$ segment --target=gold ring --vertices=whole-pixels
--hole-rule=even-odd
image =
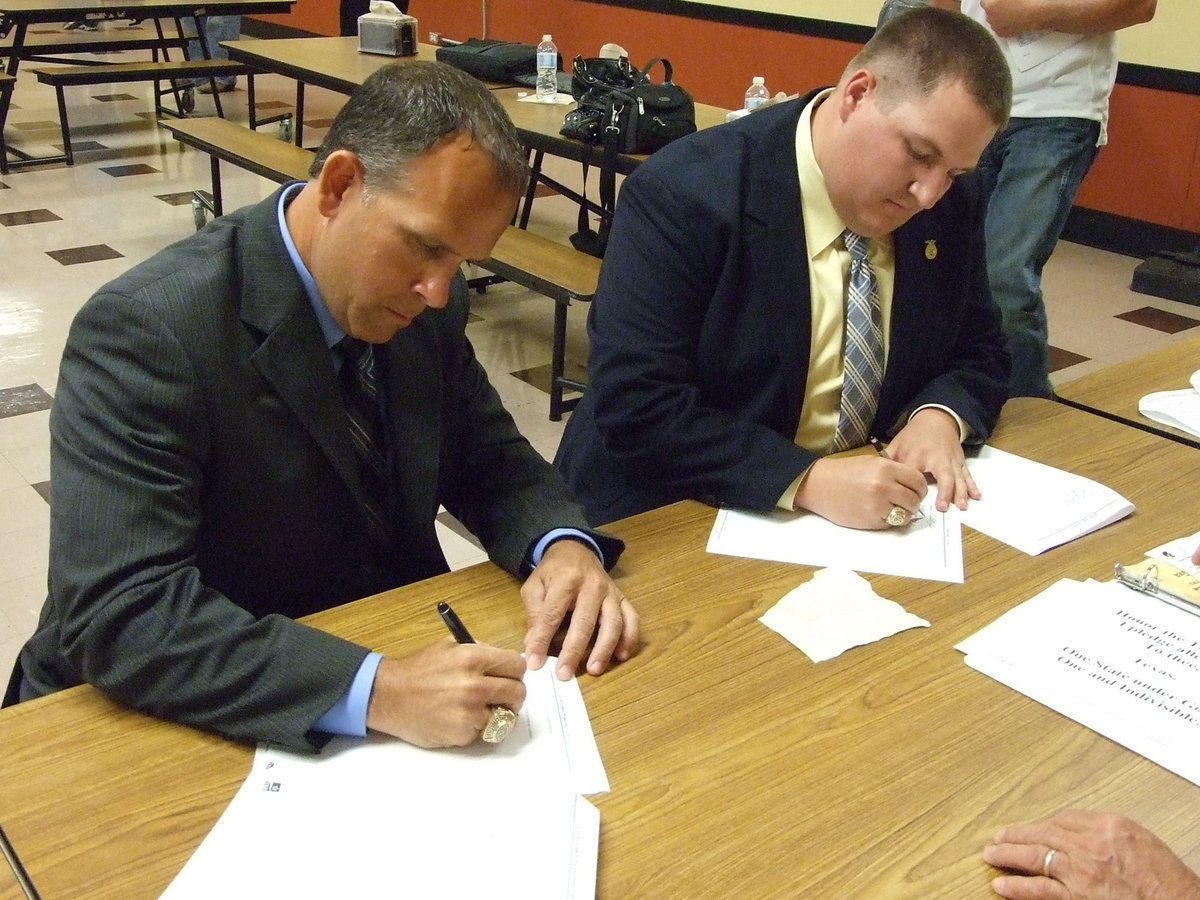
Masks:
[[[1054,849],[1050,849],[1044,857],[1043,868],[1043,874],[1047,877],[1052,877],[1050,870],[1051,865],[1057,851]]]
[[[906,524],[908,520],[908,511],[900,506],[894,506],[887,516],[886,521],[889,526],[896,527],[902,526]]]
[[[482,733],[483,742],[497,744],[503,741],[511,732],[517,720],[517,715],[511,710],[502,706],[497,706],[492,708],[491,716]]]

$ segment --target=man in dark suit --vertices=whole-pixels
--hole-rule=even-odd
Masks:
[[[528,170],[515,132],[496,100],[475,80],[439,63],[398,63],[370,77],[339,112],[304,184],[294,184],[174,245],[102,288],[77,315],[66,345],[51,423],[52,503],[49,593],[37,630],[21,652],[10,693],[25,699],[88,681],[118,701],[155,715],[215,730],[231,737],[302,748],[320,745],[332,733],[386,732],[425,746],[469,744],[500,706],[520,709],[526,665],[542,666],[559,625],[567,626],[557,674],[568,678],[585,658],[593,675],[637,650],[638,616],[605,572],[623,548],[620,541],[592,530],[557,474],[518,433],[466,340],[467,296],[460,263],[487,256],[512,215]],[[497,563],[526,579],[521,591],[529,623],[525,653],[447,640],[404,658],[387,657],[295,622],[294,618],[448,570],[433,527],[440,503],[476,534]]]
[[[687,497],[756,510],[809,509],[843,525],[873,529],[906,523],[926,493],[926,472],[937,481],[939,509],[979,495],[965,467],[962,443],[985,440],[1004,401],[1009,362],[983,268],[982,199],[969,171],[1007,114],[1012,92],[1007,69],[991,37],[960,15],[930,8],[906,14],[879,31],[847,68],[836,87],[753,113],[735,123],[701,131],[657,152],[623,183],[596,296],[589,314],[589,386],[569,422],[556,461],[594,522],[605,522]],[[847,282],[855,279],[876,332],[873,355],[875,378],[848,378]],[[830,450],[864,445],[871,436],[891,441],[886,454],[829,457]],[[854,277],[850,247],[853,236],[868,249]],[[846,384],[858,388],[862,404],[848,410]]]

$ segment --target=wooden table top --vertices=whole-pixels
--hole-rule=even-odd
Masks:
[[[27,896],[18,884],[13,873],[6,862],[0,859],[0,900],[24,900]]]
[[[493,92],[508,113],[526,145],[533,149],[578,161],[587,160],[590,164],[599,165],[603,148],[565,137],[559,133],[566,113],[574,108],[574,104],[563,105],[522,102],[520,98],[532,93],[531,89],[522,87],[503,87]],[[723,123],[728,110],[696,102],[695,111],[697,128],[702,129]],[[618,158],[617,172],[628,175],[647,158],[648,154],[623,154]]]
[[[186,15],[198,10],[207,15],[273,13],[287,13],[296,0],[197,0],[0,0],[0,18],[19,23],[46,22],[64,22],[99,14],[115,18],[125,18],[122,14],[128,12],[143,17]]]
[[[1151,392],[1189,389],[1191,375],[1200,369],[1200,333],[1169,344],[1146,354],[1109,366],[1056,387],[1055,394],[1069,403],[1104,414],[1115,416],[1140,428],[1148,429],[1199,448],[1200,438],[1181,430],[1154,421],[1142,415],[1138,409],[1139,400]]]
[[[1155,544],[1195,531],[1200,495],[1192,449],[1047,400],[1010,401],[991,443],[1107,483],[1138,504],[1132,517],[1034,558],[965,528],[965,585],[868,575],[876,591],[932,622],[817,665],[756,620],[812,572],[809,567],[711,555],[703,550],[715,511],[696,502],[681,503],[623,521],[611,528],[630,544],[614,575],[641,612],[645,645],[637,657],[601,678],[580,679],[612,791],[591,799],[602,812],[598,897],[690,896],[844,898],[987,898],[990,871],[979,851],[999,826],[1073,805],[1122,811],[1152,827],[1193,865],[1200,867],[1200,788],[966,666],[954,644],[1060,578],[1109,578],[1115,561],[1133,561]],[[155,897],[175,875],[217,818],[248,771],[252,749],[118,708],[85,686],[0,712],[0,819],[38,889],[47,897]],[[524,629],[516,580],[488,563],[321,613],[310,622],[386,653],[402,653],[445,636],[433,605],[450,600],[480,640],[519,649]]]
[[[437,46],[418,43],[418,53],[413,56],[400,57],[359,52],[357,36],[263,39],[240,38],[222,43],[233,59],[306,83],[340,93],[349,94],[378,69],[395,62],[418,60],[435,62]]]
[[[377,69],[393,61],[408,59],[436,59],[436,46],[422,44],[416,57],[390,57],[358,53],[356,37],[332,37],[269,39],[241,39],[223,43],[231,58],[306,83],[343,93],[349,93]],[[519,102],[519,97],[531,93],[533,89],[485,82],[492,88],[528,147],[578,161],[586,159],[591,163],[599,164],[602,149],[559,135],[564,116],[574,106]],[[728,110],[704,104],[696,104],[697,128],[703,128],[722,123]],[[629,154],[619,157],[617,170],[628,175],[646,156]]]

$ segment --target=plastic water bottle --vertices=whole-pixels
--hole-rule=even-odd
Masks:
[[[744,108],[747,110],[752,110],[757,108],[770,98],[768,90],[765,86],[765,80],[763,76],[756,76],[752,78],[752,83],[745,93]]]
[[[556,46],[553,42],[550,34],[544,34],[536,50],[536,66],[537,70],[536,89],[536,97],[541,101],[546,101],[555,96],[557,92],[558,51]]]

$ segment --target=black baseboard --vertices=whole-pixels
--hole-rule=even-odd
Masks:
[[[319,36],[307,30],[254,18],[247,16],[242,16],[240,35],[251,38],[269,39]]]
[[[1062,236],[1066,240],[1125,255],[1143,258],[1162,251],[1187,252],[1195,250],[1200,243],[1200,236],[1193,232],[1155,224],[1115,214],[1078,207],[1072,209]]]

